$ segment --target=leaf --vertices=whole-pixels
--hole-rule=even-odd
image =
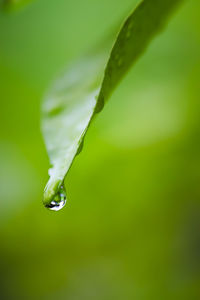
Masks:
[[[55,81],[51,89],[45,98],[42,107],[42,130],[51,164],[49,172],[50,177],[45,189],[44,196],[44,205],[48,207],[54,202],[54,197],[58,194],[64,179],[76,155],[79,153],[82,146],[84,137],[91,122],[96,113],[101,111],[105,103],[121,80],[130,68],[144,51],[154,36],[162,30],[168,18],[179,3],[183,2],[183,0],[143,0],[126,20],[120,31],[109,56],[108,44],[104,45],[104,50],[100,50],[85,57],[70,66],[65,73]]]

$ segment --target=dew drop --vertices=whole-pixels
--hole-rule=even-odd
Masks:
[[[131,30],[133,27],[133,22],[131,20],[128,25],[128,29]]]
[[[123,63],[123,59],[121,58],[119,58],[119,60],[117,62],[118,67],[121,67]]]
[[[131,31],[129,29],[126,34],[126,38],[129,39],[131,35]]]
[[[66,193],[65,189],[63,185],[62,184],[60,188],[54,197],[50,202],[45,204],[45,207],[49,209],[49,210],[58,211],[64,207],[66,203]]]
[[[132,33],[133,24],[134,23],[130,22],[127,27],[126,38],[129,39]]]
[[[114,56],[115,61],[116,60],[119,60],[119,56],[120,58],[119,53],[116,53]]]

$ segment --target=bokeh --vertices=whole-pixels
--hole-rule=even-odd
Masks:
[[[48,158],[40,129],[40,106],[45,91],[63,67],[97,45],[112,29],[123,20],[139,1],[129,0],[76,0],[36,0],[18,8],[2,10],[0,14],[0,237],[0,299],[97,300],[169,300],[200,300],[200,91],[200,4],[198,0],[187,0],[174,15],[164,31],[151,44],[114,93],[102,112],[97,116],[89,130],[81,154],[76,158],[65,182],[68,200],[64,209],[58,212],[50,212],[42,206],[43,189],[48,178]]]

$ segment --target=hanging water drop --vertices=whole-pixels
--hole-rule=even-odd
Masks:
[[[61,209],[65,206],[66,202],[66,192],[64,186],[65,185],[61,185],[58,191],[55,195],[50,201],[49,203],[44,203],[45,207],[51,210],[57,211]]]

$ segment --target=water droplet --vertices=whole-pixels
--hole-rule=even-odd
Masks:
[[[117,53],[114,55],[114,59],[117,60],[118,60],[120,56],[119,57],[119,53]]]
[[[117,62],[118,67],[121,67],[123,63],[123,59],[121,58],[119,58],[119,60]]]
[[[50,202],[45,204],[45,207],[51,210],[57,211],[61,209],[65,206],[66,202],[66,193],[65,189],[63,185],[61,185],[60,188],[56,194]]]
[[[128,25],[128,29],[131,30],[133,27],[133,22],[131,20]]]
[[[126,38],[129,39],[131,35],[133,26],[133,24],[134,23],[130,22],[127,27]]]
[[[131,31],[129,29],[126,34],[126,37],[127,39],[130,38],[131,34]]]

